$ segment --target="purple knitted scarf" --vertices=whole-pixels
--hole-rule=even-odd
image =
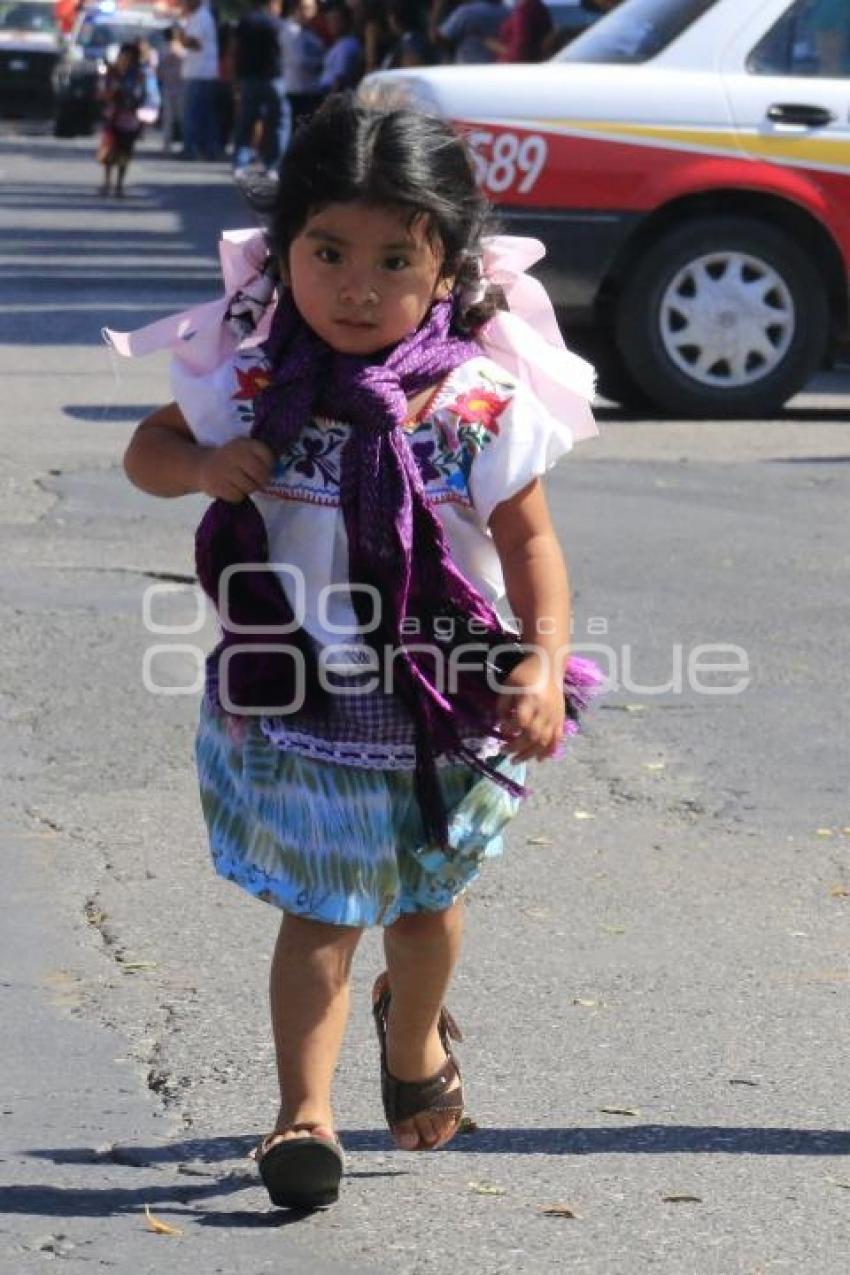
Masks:
[[[410,710],[416,729],[416,790],[427,831],[442,843],[447,837],[447,821],[437,776],[436,757],[445,754],[463,760],[517,792],[523,791],[466,749],[463,737],[491,734],[498,716],[498,694],[488,687],[483,670],[489,649],[511,639],[492,607],[457,569],[402,428],[411,398],[481,351],[477,343],[453,332],[453,302],[436,301],[420,328],[388,351],[369,357],[339,354],[325,343],[302,321],[287,290],[279,302],[265,348],[273,383],[256,398],[252,436],[266,443],[277,456],[295,441],[312,414],[348,422],[352,427],[342,455],[340,496],[349,548],[350,584],[373,586],[383,601],[380,625],[363,637],[377,653],[381,669],[388,649],[403,653],[394,659],[393,688]],[[289,652],[250,650],[227,660],[230,701],[254,710],[290,702],[296,676],[306,673],[309,706],[316,709],[323,701],[316,674],[316,644],[294,621],[292,607],[277,577],[270,571],[235,574],[229,592],[229,617],[238,626],[267,626],[268,632],[236,632],[223,626],[223,639],[211,658],[217,662],[233,645],[287,644]],[[265,524],[252,500],[232,504],[217,499],[204,516],[196,536],[197,573],[204,590],[217,604],[221,574],[228,566],[269,561]],[[472,664],[448,699],[437,684],[439,653],[445,658],[461,643],[465,649],[463,664]],[[447,641],[435,631],[435,620],[453,620],[454,636]],[[363,590],[352,590],[353,606],[363,603]],[[275,638],[276,626],[289,626],[287,637]]]

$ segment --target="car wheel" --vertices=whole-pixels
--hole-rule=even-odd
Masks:
[[[784,231],[753,219],[720,216],[683,223],[662,236],[645,252],[625,283],[617,312],[616,341],[628,372],[656,405],[666,411],[684,416],[707,417],[770,415],[800,390],[824,358],[829,334],[829,311],[824,281],[808,255]]]

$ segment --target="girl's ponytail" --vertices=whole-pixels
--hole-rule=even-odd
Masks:
[[[491,319],[497,312],[508,308],[502,288],[489,282],[483,277],[481,256],[474,254],[468,254],[462,258],[455,277],[454,293],[457,300],[455,312],[455,326],[464,333],[473,335]]]

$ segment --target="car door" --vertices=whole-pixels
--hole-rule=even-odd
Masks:
[[[743,149],[755,160],[778,167],[788,196],[809,204],[841,242],[846,260],[850,260],[850,2],[846,0],[776,0],[771,4],[761,6],[755,18],[744,24],[724,51],[722,73],[732,115]]]

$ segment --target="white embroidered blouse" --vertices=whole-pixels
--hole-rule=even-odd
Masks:
[[[494,509],[556,463],[573,445],[570,426],[555,419],[530,390],[485,356],[466,361],[446,377],[424,409],[404,429],[427,491],[446,533],[453,561],[489,602],[497,606],[505,600],[504,577],[487,523]],[[348,548],[340,500],[340,460],[350,426],[343,421],[307,420],[299,437],[278,459],[267,486],[252,497],[268,530],[269,558],[305,630],[322,646],[356,647],[361,640],[348,586]],[[172,391],[198,443],[217,446],[252,432],[254,399],[267,383],[267,365],[257,347],[242,350],[211,373],[193,375],[179,359],[172,363]],[[352,730],[339,732],[335,741],[291,718],[263,718],[263,731],[279,746],[330,760],[362,765],[367,750],[370,765],[410,767],[414,759],[412,741],[403,743],[396,728],[386,740],[348,738]]]

